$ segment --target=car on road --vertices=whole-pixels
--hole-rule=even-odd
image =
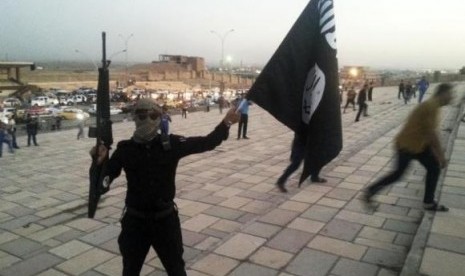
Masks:
[[[3,100],[3,105],[6,107],[12,107],[21,106],[22,104],[20,100],[16,98],[5,98],[7,99]]]
[[[110,115],[114,115],[123,113],[122,109],[112,106],[110,106]],[[93,104],[87,111],[88,113],[92,115],[96,115],[97,110],[96,109],[96,104]]]
[[[62,119],[67,120],[82,120],[90,118],[89,113],[83,111],[83,110],[75,108],[65,108],[62,110],[56,115],[60,116]]]

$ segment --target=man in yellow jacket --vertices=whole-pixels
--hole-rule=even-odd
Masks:
[[[369,186],[365,194],[364,198],[367,203],[371,203],[372,197],[383,188],[399,180],[413,159],[417,160],[426,168],[427,172],[425,183],[425,190],[423,202],[425,210],[440,211],[448,211],[447,207],[438,204],[434,199],[437,184],[440,173],[440,169],[446,167],[446,162],[443,149],[441,147],[437,131],[439,120],[440,108],[450,103],[453,97],[452,91],[453,85],[446,83],[441,83],[437,88],[433,96],[428,100],[422,103],[415,108],[409,116],[406,123],[395,139],[395,144],[397,159],[396,170],[385,176],[373,184]]]

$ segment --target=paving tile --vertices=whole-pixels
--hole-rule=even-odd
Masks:
[[[182,223],[182,228],[195,232],[199,232],[213,224],[219,220],[219,218],[212,216],[201,214],[198,215],[188,220],[187,220]]]
[[[379,266],[392,268],[399,269],[403,266],[405,260],[406,254],[403,254],[397,251],[390,251],[377,248],[368,248],[368,249],[362,260],[365,262],[371,263]]]
[[[344,220],[361,224],[374,227],[381,227],[386,219],[382,218],[365,214],[354,212],[342,210],[336,217],[338,219]]]
[[[214,206],[204,211],[203,214],[204,214],[220,218],[232,220],[235,220],[242,216],[245,213],[242,211],[236,210],[219,206]]]
[[[368,276],[373,275],[373,276],[377,275],[378,267],[374,265],[359,262],[344,258],[341,258],[331,272],[335,275],[348,276],[361,276],[359,275]]]
[[[337,219],[334,219],[328,223],[320,232],[321,235],[327,236],[335,238],[342,240],[351,241],[355,238],[363,226],[359,224]]]
[[[390,231],[377,228],[370,227],[368,226],[364,226],[362,230],[360,232],[358,236],[359,237],[368,239],[381,241],[383,242],[392,243],[394,240],[397,234],[397,232]]]
[[[207,237],[207,238],[200,242],[195,245],[195,249],[196,248],[200,250],[209,250],[217,246],[221,241],[221,239],[213,237]],[[183,242],[184,240],[184,235],[183,237]]]
[[[49,252],[61,258],[65,259],[69,259],[91,249],[93,247],[85,243],[78,241],[74,240],[49,250]]]
[[[424,256],[421,263],[420,272],[426,275],[437,276],[447,275],[450,276],[462,276],[465,270],[465,256],[463,255],[436,249],[432,248],[426,248],[425,251]]]
[[[335,199],[324,197],[317,202],[318,205],[321,205],[336,208],[341,208],[348,203],[345,201]]]
[[[299,192],[291,198],[291,200],[306,203],[316,203],[319,199],[325,195],[325,194],[320,192],[316,192],[304,190],[300,192]]]
[[[18,275],[25,276],[36,275],[41,272],[50,268],[51,268],[62,261],[62,259],[47,253],[43,253],[32,257],[26,260],[16,263],[9,267],[3,270],[0,270],[0,274],[3,276],[20,276]]]
[[[16,256],[20,257],[24,257],[28,255],[33,254],[36,252],[40,252],[47,251],[48,247],[41,244],[41,243],[25,238],[19,238],[5,243],[0,246],[1,250],[9,253]]]
[[[276,269],[280,269],[288,264],[289,261],[293,258],[292,254],[282,251],[266,247],[261,247],[257,252],[250,257],[251,261],[257,264]]]
[[[314,239],[313,237],[312,241],[308,244],[308,247],[336,255],[356,260],[360,260],[363,256],[367,248],[366,246],[359,245],[352,243],[336,239],[326,237],[317,235]]]
[[[239,208],[243,206],[252,201],[252,199],[237,196],[233,196],[224,201],[218,204],[221,206],[222,206],[234,209]]]
[[[318,221],[300,218],[297,218],[291,222],[287,227],[289,228],[298,230],[311,233],[317,233],[326,225],[323,223]]]
[[[211,229],[213,229],[226,232],[234,232],[238,230],[242,227],[242,224],[239,223],[234,221],[222,219],[210,226]]]
[[[286,271],[295,275],[304,276],[322,276],[327,275],[330,270],[338,259],[338,257],[333,255],[310,249],[306,248],[300,252],[290,264],[286,267]]]
[[[2,251],[0,251],[0,271],[16,263],[21,261],[21,259],[17,257],[6,253]]]
[[[390,251],[396,251],[404,253],[408,253],[408,248],[404,246],[394,244],[386,242],[378,241],[369,239],[361,238],[356,238],[354,242],[357,244],[375,248],[378,248]]]
[[[270,212],[260,218],[261,223],[262,222],[276,225],[283,226],[287,224],[295,218],[298,214],[297,212],[280,209],[279,208],[277,209],[271,210]]]
[[[266,240],[262,238],[246,234],[238,233],[228,240],[223,244],[217,248],[214,252],[218,254],[238,259],[244,260],[253,252],[263,244]]]
[[[239,265],[239,262],[233,259],[226,257],[214,254],[208,254],[207,256],[193,264],[191,268],[209,275],[221,276],[225,275],[235,268],[235,267]]]
[[[290,229],[284,229],[275,236],[269,241],[267,242],[267,246],[276,249],[292,253],[297,253],[301,249],[306,246],[306,245],[311,238],[315,235],[307,232]]]
[[[87,243],[94,245],[99,245],[110,240],[115,238],[119,236],[121,229],[119,226],[113,225],[108,225],[86,235],[79,239]]]
[[[73,275],[78,275],[83,273],[111,259],[115,257],[115,255],[105,251],[95,248],[74,257],[58,265],[57,268],[60,270]]]
[[[327,222],[331,220],[339,211],[338,209],[319,205],[314,205],[311,207],[301,215],[301,217],[320,221],[325,222]]]
[[[260,266],[253,264],[247,263],[243,263],[235,269],[229,274],[227,275],[232,276],[247,276],[251,275],[258,276],[270,276],[277,275],[279,271],[273,270],[273,269]]]
[[[273,236],[275,234],[282,229],[281,227],[264,223],[259,222],[255,222],[251,224],[242,229],[242,232],[261,237],[265,238],[269,238]]]
[[[385,229],[404,233],[408,234],[412,234],[416,233],[418,227],[417,223],[406,222],[392,219],[387,219],[387,220],[383,227]]]
[[[437,249],[441,249],[441,250],[454,252],[456,253],[465,255],[465,238],[462,238],[454,236],[445,235],[434,233],[430,233],[429,238],[427,242],[428,247],[433,247]]]

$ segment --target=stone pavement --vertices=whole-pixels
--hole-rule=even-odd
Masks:
[[[392,88],[375,88],[373,103],[369,107],[370,117],[363,117],[360,122],[354,124],[355,112],[351,111],[343,115],[344,148],[340,155],[324,169],[321,175],[328,179],[328,183],[320,184],[303,183],[302,188],[296,188],[300,171],[288,180],[288,194],[280,193],[275,187],[276,180],[288,164],[292,133],[259,107],[252,106],[249,127],[250,140],[236,140],[237,125],[232,127],[229,140],[213,151],[187,157],[180,162],[177,177],[177,203],[182,224],[188,275],[280,275],[391,275],[423,273],[430,275],[455,275],[463,270],[465,254],[465,224],[464,177],[465,127],[463,123],[458,131],[450,131],[457,121],[458,107],[448,107],[443,110],[443,143],[456,136],[455,144],[450,143],[451,160],[443,181],[441,200],[453,207],[450,213],[436,215],[423,212],[421,204],[425,171],[417,162],[413,164],[403,180],[385,190],[377,198],[376,210],[366,210],[360,200],[361,192],[366,185],[390,170],[393,164],[392,139],[415,103],[405,105],[397,99],[397,89]],[[94,144],[94,139],[76,140],[77,129],[38,135],[39,147],[23,147],[13,155],[5,151],[0,161],[0,275],[120,275],[122,267],[117,241],[120,230],[119,221],[124,204],[125,180],[123,175],[114,182],[110,191],[102,199],[95,219],[86,218],[89,158],[88,151]],[[205,135],[223,118],[215,109],[210,112],[189,113],[187,120],[174,115],[171,128],[174,133],[188,135]],[[165,275],[156,254],[151,250],[143,268],[142,275]],[[115,141],[129,137],[133,130],[133,122],[114,124]],[[427,248],[421,253],[421,239],[417,233],[423,234]],[[25,137],[19,137],[19,145],[25,145]],[[441,274],[444,268],[451,273]]]

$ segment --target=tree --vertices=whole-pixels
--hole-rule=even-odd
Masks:
[[[433,76],[434,82],[439,82],[440,77],[441,75],[441,71],[434,71]]]
[[[459,71],[459,72],[461,75],[465,75],[465,66],[463,66]]]

